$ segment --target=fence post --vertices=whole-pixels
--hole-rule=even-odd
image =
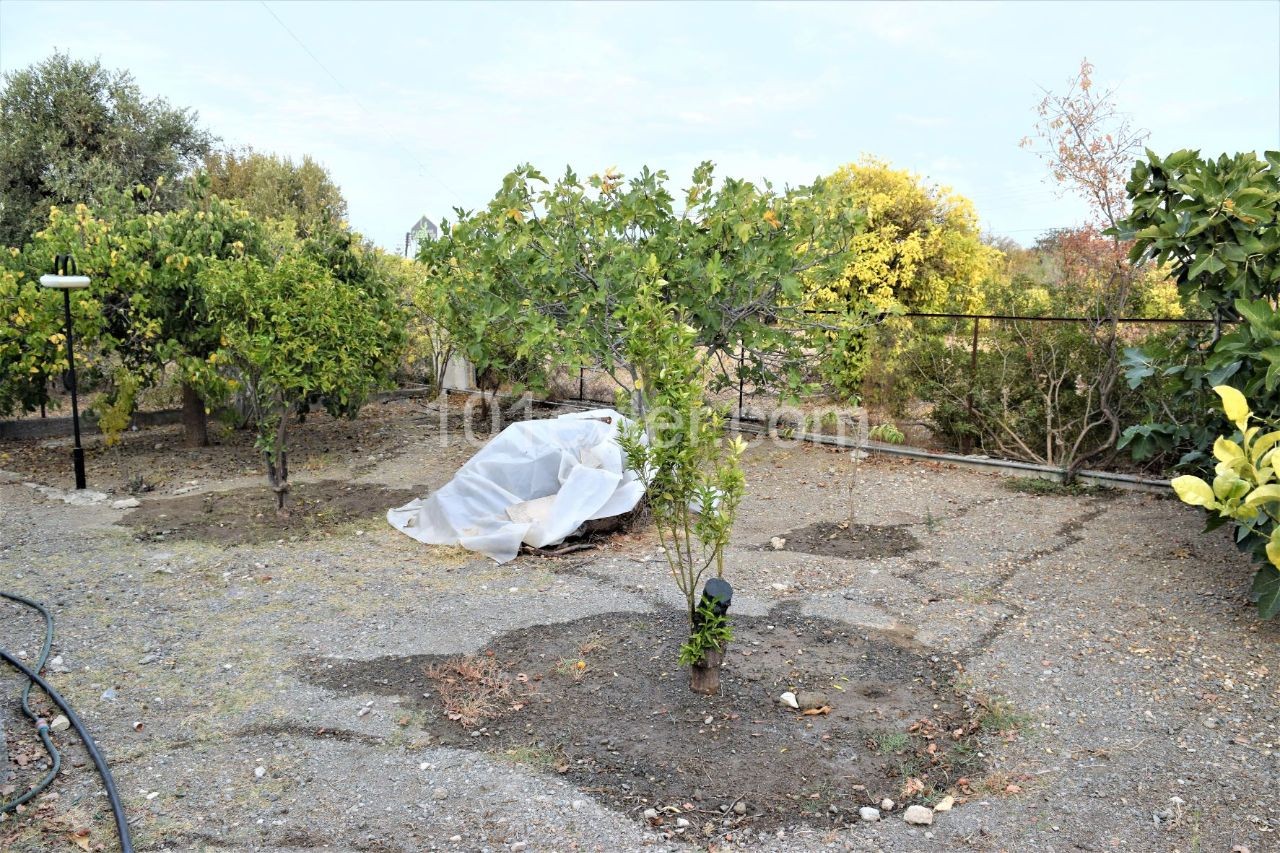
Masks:
[[[585,367],[580,365],[578,401],[582,402],[585,398]]]
[[[743,371],[745,359],[745,351],[743,343],[740,340],[740,345],[738,371],[738,410],[737,415],[739,420],[743,418],[744,395],[744,380]]]
[[[974,421],[974,387],[976,383],[978,362],[979,327],[980,321],[978,317],[974,317],[973,321],[969,385],[966,400],[966,408],[968,420],[971,426]],[[973,451],[973,434],[966,434],[962,440],[962,452],[967,454]]]

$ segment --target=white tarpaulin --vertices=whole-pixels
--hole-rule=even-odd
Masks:
[[[626,419],[611,408],[564,415],[554,419],[520,422],[507,427],[464,465],[449,483],[425,498],[417,499],[386,514],[390,524],[410,537],[428,544],[458,545],[485,554],[501,564],[514,558],[523,542],[538,548],[556,544],[576,531],[584,522],[618,515],[634,509],[645,491],[634,471],[628,470],[617,436]]]

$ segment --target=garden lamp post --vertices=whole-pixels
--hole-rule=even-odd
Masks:
[[[42,275],[39,281],[42,286],[63,291],[65,315],[65,336],[68,362],[67,385],[71,396],[74,439],[73,460],[76,489],[86,489],[86,481],[83,450],[81,441],[73,344],[73,325],[70,298],[70,290],[88,288],[90,278],[79,274],[74,258],[68,255],[59,255],[55,257],[54,274]]]

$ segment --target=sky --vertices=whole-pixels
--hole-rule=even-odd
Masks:
[[[768,3],[364,3],[261,0],[213,3],[39,2],[0,0],[0,73],[23,68],[58,50],[131,72],[144,92],[199,111],[200,122],[226,144],[319,160],[348,198],[352,226],[386,248],[402,248],[406,231],[424,213],[435,220],[486,204],[509,169],[529,161],[551,177],[570,165],[582,176],[614,166],[630,174],[643,165],[668,170],[674,188],[683,188],[698,161],[713,160],[719,174],[796,186],[870,154],[972,198],[985,230],[1028,244],[1043,230],[1080,223],[1085,206],[1051,186],[1043,163],[1017,143],[1031,131],[1042,89],[1063,90],[1085,56],[1095,65],[1095,83],[1110,89],[1157,153],[1195,147],[1207,154],[1280,148],[1280,0],[1250,2]]]

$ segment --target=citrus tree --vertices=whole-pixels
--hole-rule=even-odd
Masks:
[[[210,319],[220,331],[220,346],[206,358],[207,364],[226,373],[244,391],[258,434],[257,447],[263,454],[269,484],[275,495],[277,512],[284,515],[288,482],[288,427],[293,411],[319,400],[332,415],[354,417],[371,392],[388,381],[399,358],[396,307],[393,295],[377,281],[361,288],[342,281],[303,247],[294,247],[277,260],[265,263],[253,258],[212,263],[199,273],[200,285],[205,289]]]
[[[697,333],[665,298],[665,282],[658,277],[658,263],[653,257],[643,273],[650,281],[637,289],[635,302],[627,308],[627,356],[637,374],[638,423],[620,439],[629,465],[641,479],[670,572],[686,602],[690,633],[680,649],[679,663],[691,666],[691,689],[710,695],[719,692],[719,667],[732,632],[725,614],[728,601],[698,591],[704,577],[724,578],[724,552],[744,488],[744,478],[738,461],[746,445],[740,438],[726,439],[724,412],[706,403],[706,366],[696,345]]]

